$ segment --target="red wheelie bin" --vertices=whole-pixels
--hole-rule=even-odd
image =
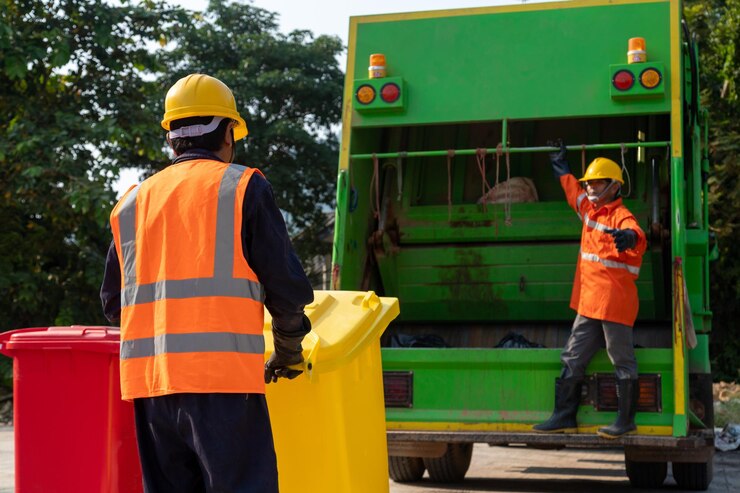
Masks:
[[[0,334],[0,352],[13,358],[15,458],[15,493],[43,492],[48,493],[136,493],[142,491],[141,473],[136,447],[133,404],[121,400],[119,378],[119,329],[110,327],[71,326],[21,329]]]

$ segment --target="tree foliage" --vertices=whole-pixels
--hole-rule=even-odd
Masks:
[[[685,14],[690,26],[696,34],[700,52],[702,103],[710,111],[710,146],[711,168],[709,180],[710,227],[715,234],[720,257],[711,266],[711,302],[714,315],[712,342],[715,377],[733,380],[740,378],[740,326],[737,322],[740,318],[740,167],[737,162],[740,155],[740,89],[737,84],[740,79],[740,0],[686,0]]]
[[[343,75],[336,62],[336,56],[343,48],[337,37],[321,36],[315,37],[308,31],[295,31],[286,35],[278,32],[275,14],[248,5],[212,0],[204,14],[195,16],[191,24],[181,26],[173,32],[177,47],[167,55],[167,65],[172,68],[162,79],[164,88],[188,73],[199,72],[210,74],[225,82],[235,93],[242,116],[246,119],[249,131],[245,146],[239,146],[235,161],[259,168],[273,185],[279,207],[285,212],[291,234],[303,232],[295,245],[303,260],[328,251],[329,245],[314,240],[325,225],[327,211],[333,210],[338,143],[332,127],[340,121]]]
[[[161,67],[156,55],[143,47],[158,40],[175,12],[158,3],[145,7],[124,3],[116,7],[94,0],[10,0],[0,4],[0,141],[0,214],[3,224],[0,246],[0,322],[3,330],[20,326],[102,322],[97,294],[106,247],[111,237],[104,227],[115,196],[110,185],[122,166],[138,165],[161,156],[161,138],[151,131],[151,121],[157,120],[149,105],[153,87],[142,76]]]
[[[322,211],[331,206],[337,145],[331,129],[340,119],[341,75],[334,56],[342,49],[340,40],[303,31],[280,35],[274,14],[251,6],[215,0],[204,13],[189,12],[160,1],[38,0],[0,0],[0,137],[0,217],[2,221],[0,255],[0,331],[19,327],[103,323],[98,295],[104,259],[111,236],[107,228],[108,216],[115,201],[114,183],[122,169],[131,168],[154,172],[170,162],[160,123],[166,90],[180,77],[193,72],[205,72],[224,80],[234,91],[240,110],[250,129],[247,149],[240,149],[235,161],[261,168],[273,184],[279,204],[288,215],[293,230],[324,226]],[[309,253],[317,249],[309,244],[303,250]]]

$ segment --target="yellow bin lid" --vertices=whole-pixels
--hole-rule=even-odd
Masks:
[[[327,372],[346,365],[368,345],[378,340],[391,321],[399,315],[399,304],[397,298],[379,297],[373,292],[339,291],[314,291],[314,303],[305,306],[305,312],[312,324],[312,330],[303,340],[303,353],[304,357],[303,370],[309,379],[318,372]],[[266,312],[264,329],[266,352],[266,359],[270,356],[274,349],[271,327],[272,317]]]

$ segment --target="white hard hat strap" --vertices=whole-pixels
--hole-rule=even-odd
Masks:
[[[200,124],[196,125],[187,126],[172,130],[170,130],[168,134],[170,139],[182,138],[197,137],[210,133],[216,130],[218,126],[225,117],[213,117],[213,119],[209,124],[205,125]]]

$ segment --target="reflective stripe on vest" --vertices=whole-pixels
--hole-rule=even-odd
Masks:
[[[584,219],[584,223],[590,228],[598,230],[602,232],[608,232],[611,228],[601,223],[594,221],[589,218],[588,214],[586,214]]]
[[[260,335],[244,334],[228,332],[210,332],[206,333],[166,334],[153,337],[121,341],[120,359],[151,357],[167,353],[212,352],[232,352],[252,354],[264,354],[265,348],[264,337]]]
[[[578,216],[581,221],[583,219],[580,212],[580,207],[583,200],[587,197],[587,194],[588,193],[584,192],[579,195],[578,196],[576,200],[576,212]]]
[[[639,276],[640,268],[638,267],[629,265],[625,263],[604,259],[593,253],[581,252],[580,256],[582,260],[601,263],[603,265],[610,268],[617,268],[624,269],[637,276]]]
[[[241,175],[246,168],[232,163],[224,174],[220,184],[217,209],[216,246],[213,277],[178,280],[164,280],[148,284],[138,285],[136,279],[136,196],[139,190],[138,186],[129,193],[119,212],[120,238],[123,268],[124,288],[121,294],[121,306],[124,307],[167,299],[183,299],[195,297],[220,296],[241,297],[264,302],[264,289],[260,283],[247,279],[233,277],[232,271],[234,255],[233,240],[234,208],[236,189]]]

